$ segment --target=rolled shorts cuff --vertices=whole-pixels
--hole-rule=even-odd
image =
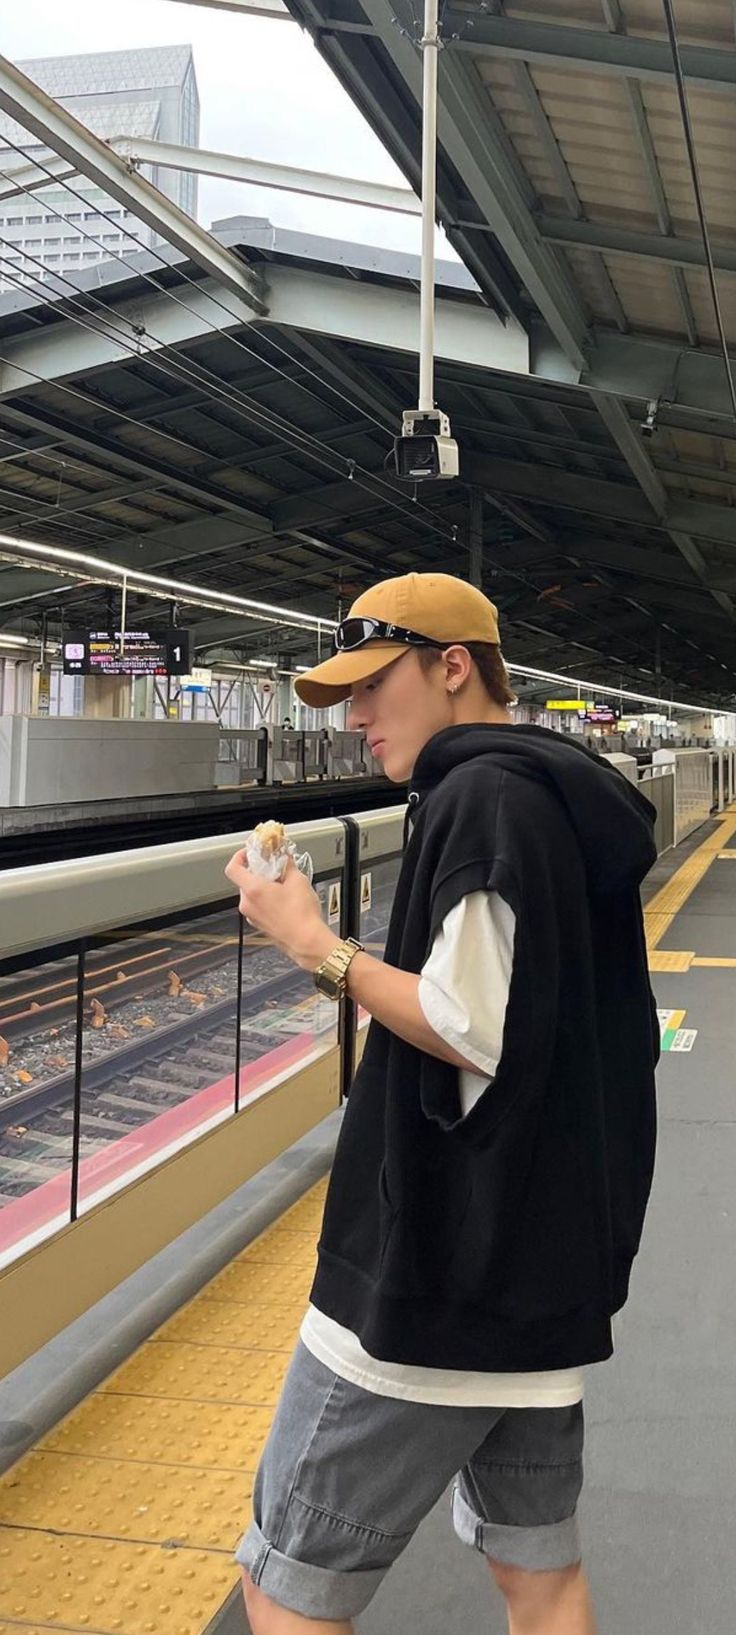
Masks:
[[[237,1549],[235,1559],[249,1574],[254,1584],[275,1603],[304,1617],[334,1621],[352,1619],[365,1611],[386,1575],[388,1568],[345,1573],[300,1562],[281,1553],[267,1539],[254,1521],[243,1537]]]
[[[490,1523],[477,1516],[455,1485],[452,1496],[452,1518],[455,1531],[460,1541],[499,1563],[529,1571],[554,1571],[578,1564],[582,1554],[577,1512],[559,1522],[534,1526],[519,1526]]]

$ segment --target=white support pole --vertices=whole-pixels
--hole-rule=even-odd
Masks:
[[[122,582],[121,613],[120,652],[121,661],[125,656],[125,645],[127,610],[127,603],[128,587],[127,576],[124,572]]]
[[[423,57],[422,211],[421,293],[420,298],[420,363],[418,408],[421,412],[434,410],[435,271],[436,166],[438,65],[439,45],[438,0],[425,0],[423,36],[421,42]]]

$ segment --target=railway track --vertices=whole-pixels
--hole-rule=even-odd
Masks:
[[[109,1142],[131,1134],[157,1116],[235,1072],[236,997],[229,996],[171,1024],[165,1025],[83,1064],[80,1154],[86,1158]],[[68,1166],[71,1157],[75,1072],[67,1071],[12,1095],[1,1104],[5,1131],[0,1140],[0,1197],[8,1202]],[[301,973],[290,969],[244,994],[241,1006],[241,1023],[254,1018],[298,990]],[[264,1036],[241,1025],[240,1068],[264,1054]],[[279,1043],[282,1037],[276,1025],[270,1043]]]
[[[121,953],[117,955],[114,945],[88,952],[85,961],[84,1003],[87,1008],[95,1000],[106,1009],[127,1001],[133,993],[141,995],[168,986],[172,972],[183,981],[219,962],[228,948],[237,942],[231,917],[221,933],[189,934],[184,940],[176,931],[137,938],[121,937]],[[10,1041],[38,1031],[44,1024],[57,1025],[76,1014],[78,977],[76,958],[41,969],[32,984],[29,972],[18,977],[0,979],[0,1039]]]
[[[233,936],[219,937],[208,927],[209,942],[194,935],[173,951],[166,935],[126,945],[128,975],[119,977],[127,962],[111,958],[109,946],[99,951],[85,995],[80,1124],[80,1159],[88,1158],[234,1074],[237,1000]],[[0,1208],[68,1169],[72,1151],[75,1080],[73,1047],[63,1056],[51,1055],[50,1062],[63,1061],[63,1069],[0,1097]],[[304,978],[264,938],[249,932],[241,1003],[240,1070],[293,1039],[296,1027],[308,1032],[314,1027],[314,1013],[296,1010],[304,1001]],[[69,968],[51,982],[46,971],[33,991],[21,982],[10,992],[7,981],[0,986],[6,1017],[18,1017],[21,1049],[59,1019],[60,1007],[71,1006],[68,1017],[76,1017],[75,973]],[[211,995],[168,992],[168,1001],[156,1000],[132,1037],[133,1026],[116,1030],[125,1037],[112,1047],[116,1031],[106,1014],[113,1004],[136,999],[165,983],[174,966],[177,972],[207,969],[211,982]],[[363,927],[366,940],[377,953],[382,948],[388,904],[376,902]],[[93,1034],[89,1010],[97,995],[104,995],[105,1023]],[[171,1010],[186,997],[198,1001],[194,1010],[171,1021]],[[32,991],[35,1009],[27,1004]]]

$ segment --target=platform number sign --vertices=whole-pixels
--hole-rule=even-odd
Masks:
[[[661,1048],[663,1053],[689,1053],[693,1050],[698,1034],[698,1030],[685,1028],[683,1024],[688,1016],[686,1011],[671,1011],[659,1009],[657,1013],[660,1028]]]

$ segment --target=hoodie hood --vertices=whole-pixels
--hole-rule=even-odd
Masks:
[[[471,761],[487,760],[490,771],[542,782],[552,788],[563,806],[579,843],[591,889],[596,892],[612,892],[642,881],[657,858],[654,836],[655,809],[634,785],[596,753],[552,730],[533,726],[470,724],[443,730],[427,743],[419,755],[410,786],[410,806],[415,810],[446,776]]]

